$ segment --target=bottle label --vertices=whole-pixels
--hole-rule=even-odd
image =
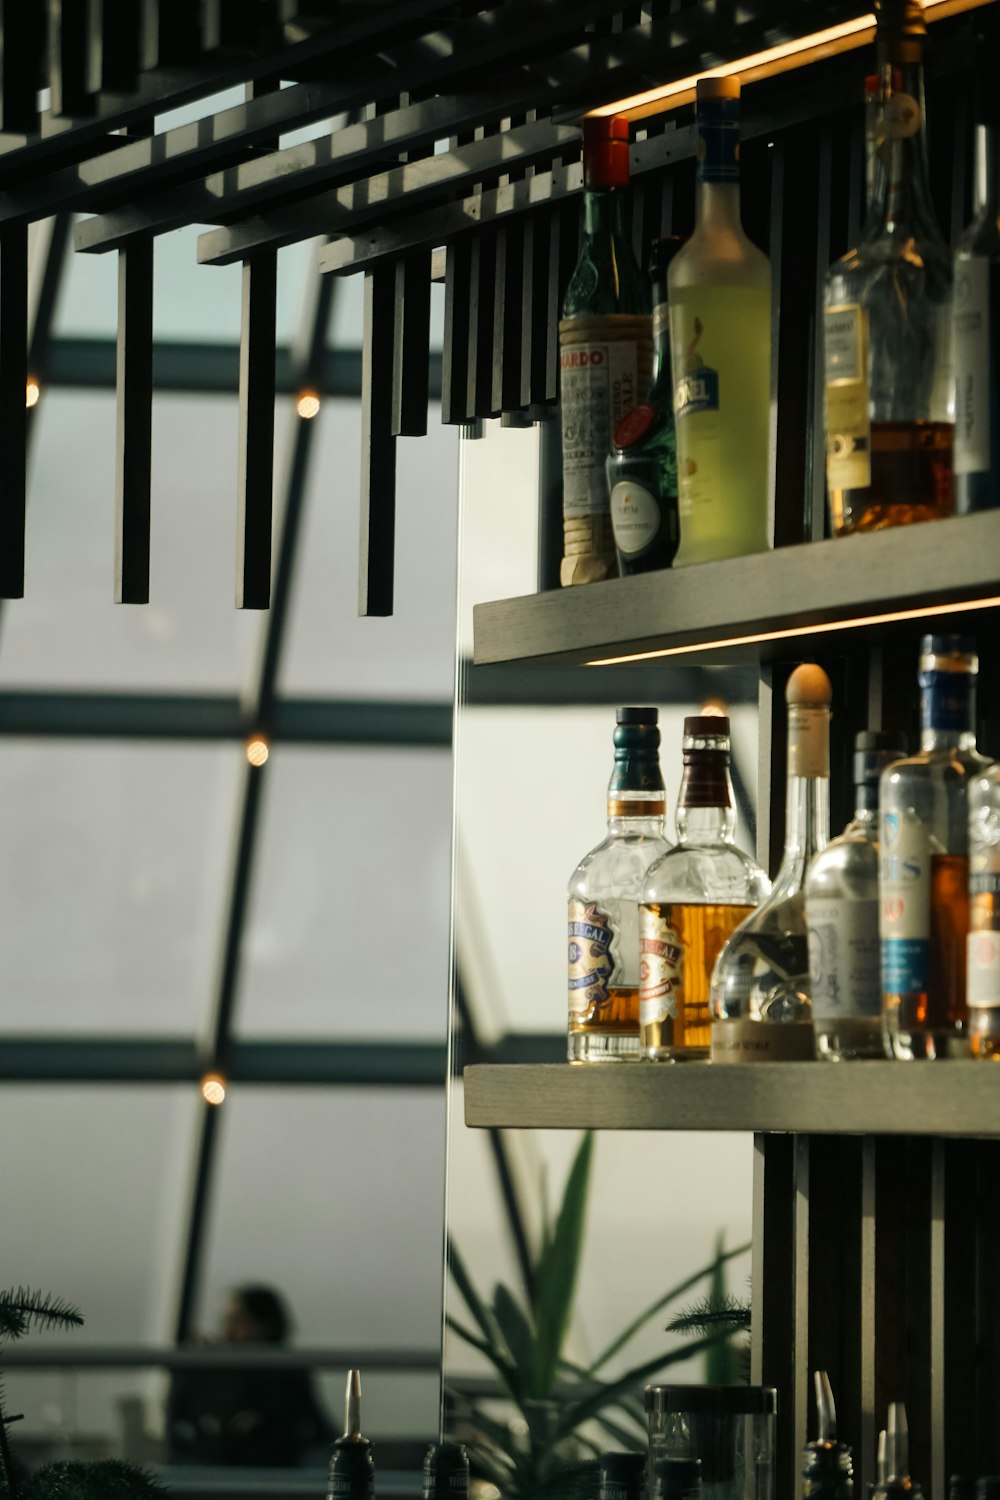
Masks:
[[[788,708],[788,754],[787,775],[814,778],[829,778],[829,732],[830,710],[822,706],[791,704]]]
[[[640,911],[640,1028],[677,1016],[676,992],[682,984],[684,950],[680,935],[662,916],[643,906]]]
[[[825,309],[824,318],[826,461],[828,486],[831,490],[862,489],[871,485],[870,428],[867,364],[867,323],[865,311],[858,303],[833,305]]]
[[[658,534],[661,516],[657,499],[644,487],[631,481],[620,481],[613,486],[610,498],[612,525],[616,546],[625,557],[639,556],[648,549]]]
[[[1000,1007],[1000,822],[997,811],[991,804],[974,809],[970,822],[971,855],[969,884],[970,904],[970,928],[967,938],[967,1002],[970,1009]]]
[[[560,356],[560,388],[563,454],[563,512],[567,519],[608,512],[608,490],[605,465],[610,448],[614,423],[637,403],[639,396],[638,346],[634,340],[625,339],[602,342],[563,343]]]
[[[923,729],[962,733],[974,727],[976,677],[972,672],[923,671],[917,674],[921,691],[921,723]]]
[[[811,1022],[768,1023],[750,1020],[713,1021],[711,1028],[711,1060],[713,1064],[810,1060],[815,1056],[815,1033]]]
[[[927,827],[914,816],[894,809],[884,809],[880,816],[880,898],[879,927],[881,942],[882,991],[886,994],[923,993],[927,987],[930,922],[931,853]]]
[[[608,1002],[610,981],[615,966],[611,950],[614,934],[609,916],[594,903],[586,903],[577,898],[571,898],[568,907],[568,1000],[570,1014],[584,1016]]]
[[[678,420],[699,412],[718,411],[720,404],[718,371],[707,365],[703,365],[695,370],[682,376],[678,382],[675,393],[675,414]]]
[[[956,402],[953,465],[956,474],[988,472],[991,462],[989,396],[990,262],[986,256],[973,256],[956,258],[953,300],[953,348]]]
[[[879,908],[877,899],[807,898],[806,908],[814,1021],[878,1017],[881,1012],[881,996],[879,931]]]

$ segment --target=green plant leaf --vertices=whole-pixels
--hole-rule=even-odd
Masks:
[[[82,1326],[84,1320],[78,1309],[59,1298],[23,1287],[0,1292],[0,1338],[16,1339],[22,1337],[32,1325],[42,1328]]]
[[[520,1402],[519,1390],[520,1386],[517,1373],[507,1359],[500,1355],[493,1345],[482,1339],[449,1314],[445,1320],[447,1326],[468,1344],[486,1357],[496,1370],[514,1402]]]
[[[478,1293],[454,1241],[449,1236],[448,1245],[449,1270],[469,1310],[480,1329],[486,1344],[493,1350],[488,1356],[497,1369],[509,1373],[513,1366],[513,1359],[492,1311]]]
[[[168,1493],[152,1475],[134,1465],[114,1460],[92,1463],[66,1462],[47,1465],[31,1476],[29,1500],[143,1500],[147,1497],[163,1496]]]
[[[594,1140],[592,1131],[583,1136],[568,1176],[561,1205],[551,1237],[547,1239],[536,1269],[533,1305],[534,1349],[528,1392],[537,1399],[546,1399],[550,1395],[569,1323],[581,1254],[585,1215]]]
[[[512,1356],[511,1377],[512,1394],[519,1398],[522,1386],[521,1373],[529,1369],[533,1356],[534,1332],[527,1316],[509,1289],[499,1283],[494,1290],[493,1313]]]
[[[687,1278],[658,1299],[648,1308],[630,1323],[626,1328],[591,1365],[589,1374],[594,1375],[644,1326],[670,1303],[690,1290],[706,1277],[711,1276],[721,1260],[718,1254],[715,1259],[702,1269]],[[724,1253],[721,1257],[723,1263],[744,1254],[751,1248],[749,1242]]]

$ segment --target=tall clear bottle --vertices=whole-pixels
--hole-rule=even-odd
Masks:
[[[652,374],[652,339],[649,287],[635,259],[627,219],[629,172],[628,121],[619,116],[586,118],[583,123],[583,232],[579,256],[565,295],[559,328],[563,477],[564,554],[559,578],[564,586],[600,580],[617,572],[606,471],[613,427],[649,390]]]
[[[831,267],[827,277],[824,312],[826,463],[832,526],[836,535],[940,518],[954,509],[952,458],[954,407],[950,353],[952,273],[950,252],[936,221],[928,181],[922,54],[926,29],[920,0],[875,0],[878,86],[874,139],[875,179],[867,218],[858,246]]]
[[[679,469],[680,543],[674,567],[764,550],[768,544],[767,518],[771,343],[771,274],[768,259],[747,237],[741,226],[739,172],[739,79],[709,77],[697,81],[698,164],[695,231],[671,264],[668,279],[670,330]]]
[[[922,639],[919,672],[921,692],[921,749],[918,755],[896,762],[882,773],[879,796],[881,972],[887,1051],[899,1059],[936,1058],[967,1053],[966,952],[969,927],[969,882],[968,791],[973,778],[988,762],[975,748],[975,690],[978,659],[972,639],[956,635],[934,635]]]
[[[1000,765],[993,764],[980,774],[973,777],[969,786],[970,928],[967,941],[967,995],[970,1052],[973,1058],[1000,1061]]]
[[[811,859],[826,847],[829,837],[829,733],[832,691],[828,676],[818,665],[802,664],[790,675],[785,692],[788,718],[786,821],[783,857],[769,897],[734,932],[716,962],[711,983],[712,1030],[711,1055],[713,1062],[771,1061],[813,1058],[814,1050],[804,878]]]
[[[956,246],[954,269],[953,349],[956,393],[954,468],[957,512],[964,513],[1000,506],[1000,97],[991,55],[979,75],[975,167],[975,212],[973,220]]]
[[[683,774],[675,815],[678,844],[648,869],[643,885],[640,918],[640,1049],[643,1059],[680,1060],[707,1058],[710,1050],[709,984],[716,958],[730,935],[770,891],[768,876],[734,841],[736,816],[730,769],[730,723],[724,716],[693,716],[684,719]]]
[[[639,1056],[639,904],[643,880],[648,867],[671,847],[664,834],[665,790],[659,763],[660,735],[656,708],[626,707],[617,709],[614,765],[608,789],[608,835],[584,857],[571,875],[568,891],[568,1060],[573,1063],[636,1060]]]
[[[856,735],[854,761],[855,815],[842,834],[832,840],[812,861],[806,873],[806,899],[813,1021],[818,1057],[839,1060],[884,1057],[879,941],[879,913],[878,788],[882,769],[905,754],[905,740],[899,734],[868,731]]]

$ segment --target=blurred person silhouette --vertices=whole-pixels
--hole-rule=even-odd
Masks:
[[[311,1373],[304,1369],[280,1369],[254,1366],[250,1353],[253,1346],[284,1347],[290,1334],[290,1319],[284,1300],[272,1287],[253,1284],[237,1288],[229,1295],[222,1318],[222,1343],[248,1347],[248,1360],[237,1368],[178,1370],[172,1381],[167,1410],[167,1442],[169,1462],[183,1464],[271,1467],[296,1466],[311,1457],[324,1462],[325,1453],[309,1453],[333,1441],[333,1429],[316,1396]]]

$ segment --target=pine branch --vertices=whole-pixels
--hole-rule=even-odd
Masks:
[[[683,1334],[697,1334],[706,1336],[727,1328],[733,1332],[747,1331],[751,1324],[751,1313],[749,1308],[732,1295],[728,1295],[721,1300],[708,1298],[685,1309],[666,1325],[666,1331]]]
[[[27,1500],[144,1500],[148,1497],[164,1496],[168,1493],[151,1474],[135,1465],[115,1460],[93,1463],[64,1462],[47,1465],[36,1472],[31,1479]]]
[[[44,1329],[55,1327],[64,1328],[83,1325],[84,1320],[78,1309],[59,1298],[23,1287],[0,1292],[0,1339],[6,1338],[14,1340],[23,1336],[32,1325]]]

